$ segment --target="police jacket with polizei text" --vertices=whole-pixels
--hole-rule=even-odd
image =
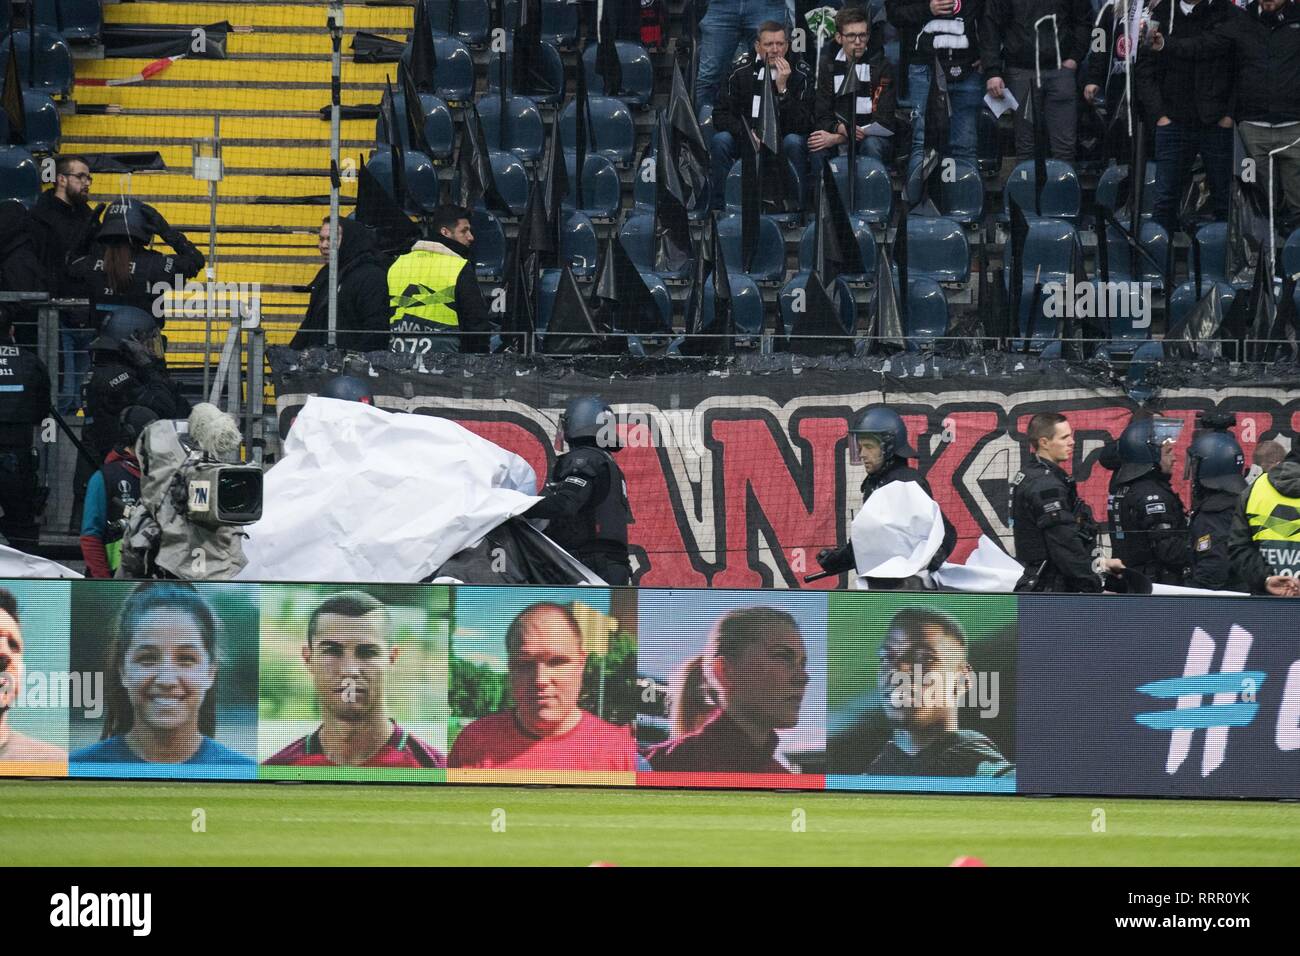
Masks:
[[[97,350],[94,354],[95,363],[86,385],[85,402],[86,414],[91,420],[86,429],[87,443],[100,461],[120,442],[119,414],[126,406],[139,405],[152,409],[159,418],[176,419],[188,417],[191,409],[190,403],[181,395],[179,386],[169,377],[161,364],[142,369],[134,365],[124,354]]]
[[[1152,126],[1164,115],[1178,123],[1213,125],[1232,113],[1233,97],[1233,57],[1225,53],[1195,60],[1174,55],[1168,46],[1159,51],[1143,46],[1133,66],[1138,102]],[[1184,14],[1178,0],[1162,0],[1151,10],[1151,19],[1159,23],[1166,36],[1187,39],[1211,34],[1222,29],[1229,20],[1240,14],[1230,0],[1199,0],[1189,14]],[[1175,11],[1171,31],[1171,8]]]
[[[1172,488],[1169,477],[1159,472],[1152,472],[1126,483],[1117,490],[1115,504],[1117,521],[1112,548],[1113,555],[1123,561],[1126,568],[1138,571],[1154,583],[1181,585],[1187,562],[1187,519],[1182,501]]]
[[[10,343],[2,343],[0,347],[0,447],[15,448],[29,448],[32,444],[34,426],[44,419],[50,407],[50,381],[48,371],[32,349],[22,348]]]
[[[1255,532],[1248,520],[1248,505],[1256,484],[1267,478],[1278,494],[1291,498],[1300,498],[1300,449],[1294,448],[1288,457],[1260,478],[1242,493],[1234,510],[1229,540],[1229,553],[1234,583],[1238,587],[1260,595],[1266,593],[1266,578],[1282,571],[1269,563],[1261,549],[1267,548],[1276,552],[1276,557],[1291,559],[1277,563],[1300,569],[1300,529],[1290,541],[1255,541]],[[1278,517],[1300,519],[1300,513],[1291,516],[1289,512]]]
[[[74,260],[68,265],[68,276],[84,285],[84,294],[95,304],[133,306],[155,316],[160,327],[165,324],[165,318],[155,306],[159,301],[160,286],[184,292],[184,282],[196,276],[204,267],[204,256],[181,231],[172,229],[164,238],[175,250],[173,254],[166,254],[136,246],[132,248],[129,288],[117,293],[109,286],[104,264],[106,245],[96,242],[90,253]],[[92,324],[98,327],[102,313],[91,315]],[[188,297],[177,295],[177,304],[183,306]],[[191,303],[190,308],[198,307],[198,303]],[[206,298],[201,307],[206,309]]]
[[[1187,534],[1188,542],[1188,572],[1183,583],[1189,587],[1217,590],[1231,589],[1233,585],[1229,552],[1229,540],[1234,510],[1239,498],[1235,493],[1211,490],[1190,515]]]
[[[1192,69],[1205,69],[1206,61],[1229,55],[1236,66],[1232,74],[1235,91],[1234,120],[1279,123],[1300,120],[1300,4],[1289,2],[1272,14],[1264,12],[1256,0],[1245,11],[1234,10],[1217,29],[1196,35],[1180,35],[1176,25],[1174,33],[1166,38],[1165,52],[1178,59],[1191,62]]]
[[[886,0],[885,7],[888,19],[898,30],[900,51],[906,50],[909,64],[930,66],[937,54],[940,68],[948,71],[953,67],[968,68],[978,61],[981,55],[979,25],[984,9],[984,0],[958,0],[957,8],[952,14],[937,16],[931,11],[929,0]]]
[[[1033,574],[1047,562],[1039,578],[1039,590],[1060,590],[1074,592],[1098,592],[1102,590],[1101,581],[1092,566],[1097,531],[1090,511],[1078,496],[1074,479],[1058,466],[1034,455],[1013,480],[1011,492],[1011,516],[1017,560],[1023,565],[1028,574]]]
[[[1058,43],[1061,62],[1072,59],[1079,65],[1087,52],[1093,20],[1089,0],[986,0],[979,30],[983,71],[986,78],[1003,76],[1008,68],[1032,69],[1037,65],[1046,70],[1056,68]],[[1035,23],[1047,15],[1055,15],[1055,29],[1050,19],[1042,23],[1037,32],[1037,64],[1035,60]]]
[[[876,474],[867,474],[860,487],[864,506],[878,488],[896,482],[915,482],[933,499],[931,488],[920,472],[908,465],[905,459],[894,455]],[[834,550],[820,566],[826,571],[841,573],[855,568],[855,556],[851,541]],[[944,535],[942,543],[928,566],[929,570],[934,571],[949,558],[956,546],[956,530],[944,515]],[[903,579],[870,578],[876,589],[886,589],[899,586]]]
[[[623,474],[609,451],[590,445],[577,445],[556,460],[552,479],[540,492],[543,498],[524,515],[528,518],[550,520],[544,532],[557,543],[581,559],[583,553],[599,553],[627,560],[628,526],[632,521]]]
[[[764,81],[760,82],[757,75],[764,66],[751,52],[739,60],[719,91],[712,117],[714,132],[728,132],[737,143],[744,144],[745,124],[756,134],[761,132],[761,103]],[[781,137],[791,134],[806,136],[812,128],[813,82],[808,65],[802,60],[787,60],[791,67],[785,92],[781,94],[774,84],[778,131]],[[755,96],[760,104],[758,116],[754,112]]]

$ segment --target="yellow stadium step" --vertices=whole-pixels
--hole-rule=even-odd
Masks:
[[[310,34],[277,32],[267,29],[257,29],[250,33],[230,34],[226,51],[233,56],[283,54],[329,56],[332,52],[330,38],[324,30]],[[342,51],[344,63],[352,57],[354,30],[345,30]],[[404,44],[409,36],[404,30],[378,31],[380,35]]]
[[[288,175],[235,175],[226,176],[218,185],[218,200],[233,197],[303,197],[328,195],[330,191],[329,177]],[[136,196],[208,197],[210,184],[179,172],[138,172],[131,176],[131,191]],[[93,185],[102,190],[117,177],[122,184],[109,190],[115,192],[125,187],[125,175],[100,173]],[[341,181],[340,195],[355,197],[357,188],[355,178]]]
[[[311,263],[292,263],[282,264],[267,262],[223,262],[219,259],[217,263],[215,281],[219,283],[244,283],[279,287],[302,286],[308,285],[322,264],[318,261]],[[202,283],[204,279],[201,273],[192,283]],[[183,292],[181,297],[192,296],[194,292]],[[168,292],[169,299],[175,293]],[[200,246],[204,251],[207,246]]]
[[[323,33],[327,26],[327,8],[325,4],[308,5],[264,4],[238,2],[217,4],[149,2],[136,2],[127,4],[104,4],[104,22],[111,24],[132,24],[201,25],[228,20],[234,26],[269,27],[300,27],[319,28]],[[376,7],[346,4],[344,8],[344,27],[374,32],[386,29],[410,30],[413,19],[413,8],[408,6]]]
[[[249,87],[230,88],[140,84],[114,87],[78,87],[75,96],[79,105],[110,105],[132,110],[163,110],[185,105],[211,113],[243,112],[254,111],[267,113],[269,118],[291,110],[316,109],[329,104],[329,84],[311,90],[301,89],[289,90]],[[383,91],[375,89],[370,97],[375,105],[379,103]]]
[[[115,142],[123,138],[138,142],[184,142],[212,135],[213,124],[211,116],[185,116],[143,113],[81,114],[63,118],[64,138],[112,136]],[[222,116],[221,133],[223,140],[271,140],[293,144],[323,143],[328,146],[330,139],[330,123],[326,120],[310,117],[266,117]],[[341,121],[341,136],[344,140],[374,144],[375,119]],[[195,104],[190,108],[201,109],[201,104]]]
[[[331,73],[331,63],[327,60],[306,61],[296,60],[228,59],[224,60],[188,58],[174,63],[153,78],[171,81],[198,81],[234,84],[259,82],[266,83],[291,83],[321,85],[328,89]],[[106,79],[128,78],[142,71],[153,60],[128,58],[108,58],[101,60],[78,60],[74,96],[79,97],[85,87],[82,81],[93,78]],[[396,79],[396,63],[358,64],[345,57],[342,64],[342,82],[346,87],[361,84],[383,84],[386,77]],[[298,91],[285,88],[281,102],[268,97],[266,109],[302,109],[302,105],[296,105]],[[140,85],[147,86],[151,80],[144,80]]]
[[[223,157],[227,172],[237,169],[245,171],[262,169],[274,171],[296,169],[313,175],[327,175],[329,163],[328,144],[306,147],[279,146],[271,147],[223,147]],[[144,151],[139,143],[94,143],[79,139],[64,137],[61,150],[64,154],[83,153],[138,152]],[[192,160],[192,148],[188,146],[147,146],[147,151],[157,151],[168,169],[188,173]],[[370,151],[347,147],[343,155]],[[100,173],[101,178],[108,174]]]
[[[261,229],[268,227],[319,228],[322,217],[329,213],[329,205],[249,204],[219,203],[217,211],[218,228],[229,227],[255,227]],[[155,204],[164,217],[173,225],[184,230],[207,228],[209,220],[208,204],[197,200],[191,203],[161,202]],[[342,207],[345,215],[351,211],[352,205]]]

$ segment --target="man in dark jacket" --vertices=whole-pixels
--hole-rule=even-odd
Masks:
[[[338,253],[338,276],[336,348],[360,352],[387,351],[389,344],[388,330],[390,314],[386,274],[388,265],[378,252],[373,231],[355,220],[339,218],[342,237]],[[327,347],[328,340],[330,224],[328,216],[323,221],[319,234],[319,252],[327,261],[310,284],[310,297],[305,319],[289,345],[296,349]]]
[[[18,347],[12,336],[12,321],[8,310],[0,305],[0,538],[6,539],[10,546],[22,550],[37,546],[39,533],[38,519],[42,505],[34,459],[33,429],[48,413],[50,388],[48,372],[33,350]]]
[[[711,204],[716,211],[724,207],[726,178],[742,147],[746,135],[756,138],[761,129],[763,92],[768,70],[772,74],[777,116],[777,128],[782,141],[782,151],[802,183],[807,181],[806,169],[807,159],[806,139],[812,125],[812,81],[807,63],[801,59],[792,64],[787,58],[789,45],[786,27],[782,23],[770,21],[760,25],[753,54],[747,53],[737,61],[731,74],[722,84],[712,116],[714,132],[711,143],[712,175]]]
[[[1300,6],[1292,0],[1255,0],[1243,11],[1233,13],[1216,29],[1195,34],[1179,32],[1180,20],[1172,33],[1163,33],[1154,38],[1154,45],[1199,73],[1215,58],[1230,56],[1233,64],[1231,76],[1236,105],[1232,113],[1247,153],[1257,168],[1256,181],[1268,189],[1269,153],[1281,150],[1271,158],[1276,177],[1275,196],[1284,203],[1286,216],[1293,221],[1300,217],[1300,146],[1292,146],[1300,137]]]
[[[1154,131],[1156,170],[1154,218],[1172,234],[1179,226],[1179,205],[1189,183],[1193,161],[1199,153],[1204,165],[1214,220],[1225,222],[1228,216],[1233,145],[1231,108],[1233,89],[1231,55],[1222,54],[1193,61],[1173,55],[1169,47],[1159,51],[1143,49],[1133,65],[1137,93],[1136,102]],[[1192,38],[1220,31],[1228,21],[1240,14],[1229,0],[1162,0],[1151,10],[1151,19],[1179,38]]]
[[[1029,98],[1041,81],[1041,92],[1034,97],[1033,107],[1043,109],[1050,142],[1050,156],[1073,163],[1076,153],[1077,102],[1076,69],[1088,49],[1092,20],[1089,0],[986,0],[980,29],[981,57],[988,93],[999,99],[1008,88],[1020,105],[1015,114],[1016,152],[1022,160],[1033,154],[1033,134]]]
[[[897,481],[914,482],[932,499],[933,494],[928,484],[920,473],[908,465],[908,459],[917,457],[917,452],[908,444],[905,424],[897,412],[886,406],[870,406],[862,412],[850,431],[854,460],[860,460],[867,473],[860,487],[864,505],[879,488]],[[823,549],[816,557],[824,571],[841,573],[855,568],[855,554],[851,541],[835,549]],[[956,544],[956,530],[944,515],[944,539],[929,565],[929,571],[937,570],[951,554]],[[868,579],[871,590],[888,590],[905,588],[916,583],[913,579],[873,578]]]
[[[1244,477],[1245,459],[1243,451],[1231,433],[1225,429],[1200,431],[1189,448],[1187,461],[1191,479],[1194,510],[1189,517],[1188,534],[1188,571],[1184,582],[1187,586],[1215,590],[1230,589],[1232,585],[1229,539],[1234,512],[1241,494],[1248,487]]]
[[[1241,497],[1234,514],[1229,543],[1229,553],[1235,585],[1252,593],[1279,596],[1300,597],[1300,527],[1300,444],[1296,444],[1283,462],[1259,477]]]
[[[0,202],[0,291],[15,292],[44,292],[48,290],[48,281],[33,240],[30,217],[25,207],[16,200]],[[9,309],[14,322],[16,344],[23,347],[36,346],[36,307],[10,304]]]
[[[1119,440],[1120,468],[1116,476],[1119,482],[1114,498],[1113,552],[1126,568],[1137,571],[1154,583],[1181,585],[1186,565],[1187,522],[1184,505],[1171,485],[1176,440],[1183,423],[1176,419],[1145,417],[1129,423]]]
[[[855,126],[857,155],[866,155],[883,161],[887,158],[889,137],[866,135],[866,129],[875,122],[893,133],[898,92],[893,69],[885,55],[881,34],[873,31],[864,9],[844,6],[836,15],[836,45],[826,48],[819,68],[813,114],[813,131],[809,137],[809,183],[819,182],[823,165],[833,156],[845,154],[849,138],[848,122]]]
[[[34,249],[45,271],[45,288],[55,297],[78,298],[85,296],[85,289],[69,276],[67,270],[70,256],[84,247],[87,237],[98,225],[89,203],[92,178],[86,159],[73,155],[61,155],[55,162],[55,188],[42,193],[31,212],[31,224]],[[88,346],[94,331],[88,327],[89,317],[84,313],[63,311],[60,315],[61,360],[62,370],[59,394],[58,409],[61,414],[72,414],[80,405],[82,384],[90,364]]]
[[[985,80],[979,69],[980,54],[979,27],[984,0],[886,0],[885,5],[889,20],[899,31],[900,57],[907,60],[908,97],[913,101],[911,154],[908,166],[909,174],[922,163],[924,142],[926,107],[936,61],[947,85],[951,111],[951,119],[947,155],[972,162],[977,160],[977,121],[985,93]]]

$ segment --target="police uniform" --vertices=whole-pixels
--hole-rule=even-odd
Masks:
[[[584,444],[577,445],[556,460],[552,479],[541,492],[543,499],[526,513],[526,517],[550,520],[544,533],[611,584],[630,584],[631,572],[628,551],[628,528],[632,521],[623,474],[610,452],[602,448]]]
[[[906,459],[894,455],[876,474],[867,474],[860,487],[864,506],[875,491],[884,486],[896,482],[916,482],[933,499],[930,487],[920,472],[908,465]],[[840,573],[855,569],[855,557],[851,541],[826,555],[819,563],[826,572]],[[942,516],[944,524],[944,539],[929,566],[929,570],[935,570],[950,556],[956,545],[956,532],[946,516]],[[874,590],[888,590],[901,588],[908,579],[868,577],[869,587]]]
[[[140,369],[124,352],[98,349],[94,352],[94,365],[87,383],[85,408],[90,421],[86,430],[87,442],[100,462],[120,441],[120,414],[128,405],[146,406],[162,419],[177,419],[187,417],[190,411],[190,403],[182,396],[178,385],[168,377],[165,368],[159,362]]]
[[[1101,592],[1103,583],[1093,568],[1097,529],[1087,505],[1079,497],[1074,479],[1057,465],[1034,456],[1012,480],[1010,510],[1016,556],[1027,572],[1016,587],[1016,591]]]
[[[1188,568],[1184,584],[1190,587],[1219,590],[1231,588],[1231,570],[1228,545],[1234,510],[1240,495],[1222,491],[1210,491],[1188,518]]]
[[[39,536],[38,515],[43,508],[34,459],[33,427],[41,421],[49,407],[50,385],[48,373],[44,365],[32,351],[8,343],[0,345],[0,512],[0,532],[12,546],[20,549],[35,547]]]
[[[1153,583],[1181,585],[1187,564],[1187,517],[1181,500],[1171,487],[1169,476],[1154,470],[1120,486],[1114,497],[1114,519],[1113,556],[1122,560],[1126,568],[1141,573]]]

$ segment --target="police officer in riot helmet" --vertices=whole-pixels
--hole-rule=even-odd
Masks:
[[[866,407],[850,429],[850,457],[853,462],[862,464],[867,473],[860,487],[864,504],[878,488],[894,482],[916,482],[928,496],[933,497],[930,487],[920,473],[908,465],[908,459],[918,458],[918,453],[908,443],[905,423],[895,410],[883,405]],[[852,542],[819,552],[817,559],[823,570],[838,574],[855,568]],[[956,531],[944,516],[944,539],[928,568],[934,571],[951,555],[956,543]],[[870,578],[869,582],[871,589],[896,589],[906,586],[906,579]]]
[[[560,419],[560,433],[571,449],[557,458],[550,480],[540,492],[543,499],[524,514],[528,518],[549,520],[545,533],[608,583],[616,586],[631,583],[631,570],[628,552],[628,526],[632,521],[624,477],[611,452],[618,451],[617,420],[610,406],[600,397],[586,396],[569,400]]]
[[[1118,558],[1099,560],[1094,568],[1097,529],[1089,507],[1079,498],[1073,477],[1062,468],[1062,463],[1073,459],[1074,441],[1072,429],[1065,417],[1056,413],[1040,413],[1031,418],[1027,431],[1032,456],[1011,482],[1010,511],[1016,557],[1026,570],[1015,591],[1066,592],[1102,592],[1103,586],[1101,571],[1121,571],[1124,566]]]
[[[118,307],[109,315],[96,339],[91,342],[92,368],[86,387],[86,412],[91,421],[86,432],[88,443],[100,462],[120,441],[120,414],[126,406],[137,405],[151,409],[160,419],[177,419],[187,417],[192,407],[181,393],[178,384],[171,379],[162,358],[162,342],[158,327],[151,315],[134,307]]]
[[[1239,444],[1228,430],[1235,421],[1233,414],[1203,413],[1198,420],[1199,429],[1188,450],[1184,476],[1191,479],[1193,508],[1188,525],[1188,571],[1184,582],[1187,586],[1208,589],[1228,589],[1233,587],[1228,545],[1234,509],[1247,485],[1245,478],[1245,456]]]
[[[12,313],[0,304],[0,535],[10,546],[20,550],[34,549],[38,543],[39,531],[38,518],[44,508],[44,494],[39,487],[35,458],[33,427],[43,420],[50,405],[50,383],[47,369],[32,350],[18,347],[15,342]]]
[[[1127,568],[1138,572],[1154,583],[1180,585],[1187,565],[1187,520],[1183,503],[1171,485],[1176,440],[1183,426],[1180,420],[1147,416],[1131,422],[1120,436],[1119,449],[1121,464],[1114,501],[1112,551]]]

